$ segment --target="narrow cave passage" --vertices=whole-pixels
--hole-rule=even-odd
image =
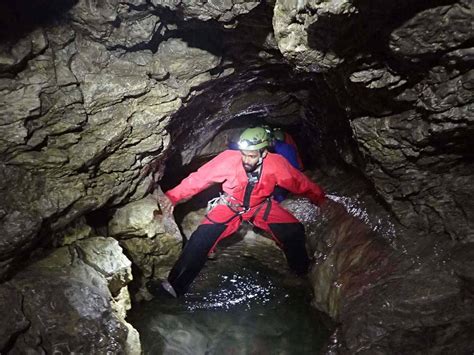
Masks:
[[[374,1],[329,0],[325,1],[216,1],[18,0],[0,2],[0,304],[0,354],[65,353],[142,355],[140,334],[126,320],[128,311],[140,330],[148,353],[176,352],[197,352],[244,353],[287,352],[315,353],[323,336],[316,309],[338,322],[322,354],[474,354],[474,169],[473,122],[474,82],[472,17],[474,2],[468,0]],[[305,166],[305,174],[325,188],[331,207],[318,211],[305,200],[291,196],[284,204],[304,225],[311,264],[306,290],[295,285],[280,250],[249,228],[220,247],[217,260],[208,262],[187,303],[149,302],[148,281],[163,279],[177,259],[184,240],[202,217],[209,196],[178,206],[175,217],[182,230],[159,210],[155,185],[168,189],[227,145],[227,128],[241,128],[251,123],[251,114],[273,126],[283,126],[296,138]],[[219,301],[228,290],[226,307]],[[155,330],[165,329],[166,339]],[[255,323],[262,332],[253,334]],[[235,287],[247,290],[242,296]],[[274,303],[266,302],[269,292]]]
[[[242,354],[267,353],[302,354],[317,353],[328,340],[331,326],[329,318],[311,306],[311,287],[307,278],[298,278],[289,271],[284,255],[267,234],[248,223],[243,223],[237,233],[219,243],[216,253],[216,259],[209,260],[185,296],[177,300],[154,299],[150,302],[134,307],[129,314],[129,320],[140,333],[143,347],[145,353],[215,354],[230,353]],[[161,185],[165,191],[177,184],[183,178],[227,147],[229,141],[234,141],[245,127],[266,123],[255,117],[240,121],[234,120],[225,125],[189,164],[183,167],[177,154],[168,161]],[[177,205],[174,214],[184,238],[188,238],[205,215],[207,201],[219,195],[220,186],[216,185],[205,190],[186,203]]]
[[[178,300],[157,299],[134,306],[128,316],[130,323],[139,331],[145,354],[173,352],[183,354],[216,354],[225,353],[252,354],[257,353],[316,354],[327,344],[334,327],[327,314],[317,310],[312,303],[314,297],[311,283],[308,277],[299,278],[290,272],[283,253],[264,232],[244,222],[237,233],[219,243],[216,260],[208,260],[204,268],[191,286],[190,291]],[[378,231],[387,242],[394,237],[395,231],[388,215],[373,199],[370,191],[360,177],[334,166],[330,174],[336,174],[334,169],[340,169],[337,177],[332,177],[316,169],[318,162],[303,154],[307,174],[315,181],[320,180],[332,199],[342,204],[353,215],[357,216],[361,225],[369,225],[372,231]],[[229,122],[201,149],[199,154],[186,166],[181,165],[179,153],[170,158],[160,184],[165,192],[218,153],[246,127],[267,122],[249,119]],[[219,185],[207,189],[185,203],[177,205],[174,214],[184,239],[188,239],[205,215],[207,201],[218,195],[220,189]],[[322,238],[318,212],[308,201],[291,195],[284,203],[305,225],[307,234],[307,249],[316,255],[317,245]],[[295,126],[290,128],[291,132],[299,132],[301,127]],[[306,146],[300,149],[310,152],[313,148]],[[318,259],[324,257],[319,252]]]
[[[318,353],[330,334],[328,324],[323,322],[324,316],[310,306],[311,294],[308,284],[294,279],[286,270],[286,264],[281,253],[260,236],[251,236],[250,230],[245,239],[235,243],[237,236],[220,246],[217,259],[209,262],[195,281],[189,293],[179,300],[164,300],[155,299],[132,309],[128,317],[129,321],[140,333],[144,354],[165,354],[169,353],[190,354],[313,354]]]

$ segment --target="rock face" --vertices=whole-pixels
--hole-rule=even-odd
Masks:
[[[162,279],[167,277],[169,271],[180,253],[182,245],[182,237],[177,226],[174,221],[164,217],[159,211],[156,199],[150,195],[148,197],[126,205],[116,211],[109,223],[109,230],[110,236],[118,240],[129,256],[137,269],[136,276],[136,287],[139,291],[135,297],[136,300],[149,299],[150,297],[144,286],[147,280],[154,279]]]
[[[422,318],[430,332],[413,318],[401,323],[398,314],[432,312],[436,298],[425,299],[422,294],[439,283],[440,308],[449,303],[460,305],[459,293],[465,295],[467,305],[472,299],[472,276],[461,261],[471,255],[456,243],[471,247],[474,240],[472,137],[473,129],[472,2],[467,0],[387,1],[354,0],[249,2],[240,0],[218,1],[49,1],[36,1],[0,4],[0,280],[9,280],[35,248],[54,245],[53,235],[97,210],[115,208],[141,200],[163,176],[166,160],[173,162],[167,172],[176,181],[181,165],[191,162],[228,122],[238,121],[241,127],[249,124],[254,116],[296,132],[307,160],[331,171],[333,164],[349,165],[361,171],[390,211],[408,231],[402,244],[453,243],[450,255],[458,259],[431,278],[410,273],[395,281],[382,271],[401,250],[396,244],[387,249],[365,233],[358,246],[335,225],[323,243],[348,246],[344,259],[319,245],[341,268],[352,267],[351,252],[373,261],[373,265],[359,264],[381,277],[372,293],[365,294],[373,310],[365,320],[359,316],[367,310],[356,290],[365,290],[366,273],[348,273],[354,285],[334,289],[322,275],[313,281],[321,287],[315,303],[343,322],[338,336],[350,352],[395,349],[401,353],[425,336],[432,346],[433,351],[457,351],[452,334],[463,333],[470,321],[462,316],[464,305],[451,310],[455,320],[446,326],[447,313]],[[171,224],[156,217],[140,233],[121,227],[115,236],[146,277],[162,275],[171,259],[161,254],[178,248],[175,230],[163,237]],[[78,352],[121,352],[125,346],[126,330],[110,312],[106,292],[123,292],[99,286],[99,290],[75,281],[69,286],[57,270],[52,270],[51,286],[73,289],[75,294],[96,299],[92,309],[103,318],[92,323],[85,317],[84,329],[99,329],[97,336],[112,340],[101,348],[87,349],[72,341],[71,345]],[[33,313],[25,314],[16,306],[1,312],[12,324],[1,339],[3,348],[39,349],[38,337],[52,339],[45,351],[54,351],[56,338],[44,335]],[[27,285],[41,286],[28,269],[2,286],[1,297],[24,297],[33,310],[50,296],[45,290],[36,300]],[[407,302],[395,301],[397,290],[406,290],[412,283],[420,283],[420,293],[412,292]],[[80,245],[87,242],[86,230],[60,245]],[[395,311],[388,314],[381,296],[394,297]],[[375,323],[382,313],[388,327],[380,330]],[[148,215],[154,206],[134,206]],[[94,270],[108,280],[107,268]],[[126,274],[108,281],[122,283]],[[38,278],[49,279],[40,267]],[[73,304],[63,312],[78,312]],[[155,240],[163,238],[163,250]],[[422,261],[432,267],[429,256]]]
[[[408,230],[399,225],[390,223],[386,215],[381,214],[365,188],[353,178],[341,174],[336,177],[339,182],[333,186],[328,203],[324,206],[322,216],[306,221],[307,239],[315,261],[310,274],[314,292],[313,305],[327,313],[341,325],[333,336],[327,351],[342,354],[369,353],[464,353],[473,350],[471,337],[474,321],[474,303],[472,297],[466,296],[473,284],[469,269],[468,255],[472,254],[472,245],[450,251],[453,243],[446,241],[438,242],[421,237],[414,243]],[[460,267],[458,259],[464,259],[468,264]]]
[[[422,230],[438,235],[444,235],[456,240],[471,241],[473,237],[472,213],[474,205],[467,197],[473,193],[468,182],[474,171],[472,164],[472,145],[468,138],[472,133],[473,74],[470,64],[472,60],[472,2],[462,0],[457,2],[429,1],[416,4],[412,2],[331,1],[318,2],[281,0],[276,2],[273,20],[276,40],[281,51],[297,68],[310,72],[325,72],[327,81],[348,113],[354,137],[363,156],[365,173],[402,223],[407,226],[417,226]]]
[[[5,328],[1,328],[1,351],[7,353],[44,352],[48,353],[61,352],[81,352],[101,354],[114,353],[140,354],[140,344],[137,332],[125,320],[126,312],[130,307],[130,299],[128,294],[127,285],[131,280],[131,263],[123,254],[117,242],[113,238],[93,237],[74,242],[68,246],[60,247],[47,257],[23,270],[15,279],[0,286],[0,297],[11,307],[3,307],[0,311]]]

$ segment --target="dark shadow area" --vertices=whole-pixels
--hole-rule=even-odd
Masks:
[[[385,52],[388,47],[389,37],[392,31],[400,26],[422,11],[440,6],[450,5],[456,3],[456,0],[429,0],[413,1],[409,0],[393,1],[385,1],[382,6],[379,0],[358,0],[354,2],[354,6],[358,9],[359,13],[355,15],[350,26],[347,26],[347,18],[343,18],[339,21],[341,26],[336,25],[337,19],[332,15],[328,15],[324,17],[320,17],[317,22],[310,25],[308,29],[308,43],[311,48],[323,51],[332,50],[339,56],[343,57],[354,51],[372,53],[379,51]]]
[[[0,2],[0,41],[15,41],[38,27],[59,22],[66,19],[66,13],[76,4],[78,0],[4,0]]]

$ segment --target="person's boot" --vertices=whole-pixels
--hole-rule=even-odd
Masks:
[[[175,290],[168,280],[151,280],[146,283],[146,286],[149,292],[153,295],[157,297],[177,298],[178,296]]]
[[[216,260],[218,255],[217,254],[217,248],[213,248],[215,249],[213,250],[208,254],[207,259],[210,260]]]

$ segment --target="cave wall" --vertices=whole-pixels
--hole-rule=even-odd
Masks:
[[[299,69],[310,72],[323,72],[326,80],[342,106],[346,108],[352,129],[353,136],[363,157],[361,168],[404,226],[416,227],[432,234],[466,242],[473,240],[473,214],[472,189],[469,183],[474,171],[472,162],[473,152],[471,139],[473,128],[472,14],[474,9],[470,1],[396,1],[351,1],[299,2],[282,0],[276,2],[274,21],[275,36],[282,54]]]
[[[276,125],[300,125],[306,153],[323,168],[335,163],[351,165],[362,172],[403,226],[420,229],[425,237],[467,243],[474,241],[472,189],[473,165],[472,121],[473,59],[472,3],[466,0],[381,1],[363,0],[300,1],[280,0],[264,2],[235,0],[226,2],[138,0],[122,1],[36,1],[3,2],[0,6],[0,169],[0,280],[11,276],[34,248],[50,245],[59,231],[82,216],[102,208],[111,208],[143,197],[162,176],[166,158],[175,153],[185,165],[208,144],[219,129],[232,120],[256,115]]]

